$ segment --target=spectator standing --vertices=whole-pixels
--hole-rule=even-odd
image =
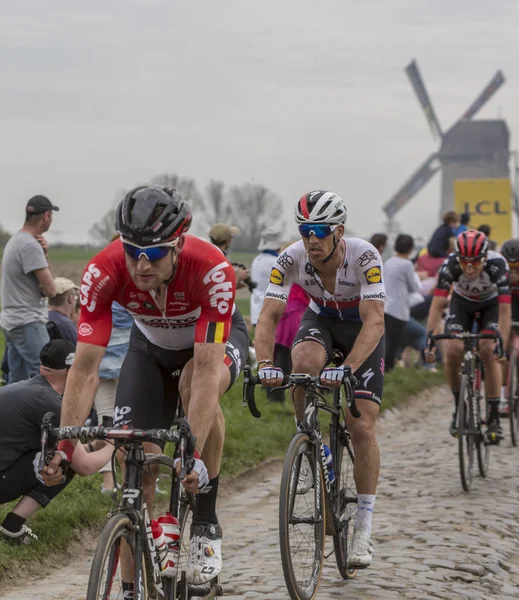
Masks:
[[[460,225],[456,228],[454,236],[456,237],[461,233],[468,230],[468,226],[470,221],[470,214],[468,213],[462,213],[460,217]]]
[[[38,538],[25,524],[26,520],[38,510],[44,507],[66,487],[74,474],[71,470],[66,480],[49,488],[35,475],[35,464],[39,458],[41,427],[42,419],[47,412],[52,412],[56,415],[58,424],[61,410],[61,398],[65,387],[68,371],[74,359],[75,345],[65,340],[54,340],[44,345],[40,353],[41,362],[39,372],[34,378],[0,388],[0,505],[23,496],[14,508],[8,513],[0,526],[0,539],[11,543],[20,544],[28,543]],[[113,450],[109,445],[89,456],[82,445],[78,444],[72,460],[72,467],[79,474],[86,475],[95,472],[107,459]]]
[[[385,315],[386,339],[385,367],[387,372],[394,368],[395,358],[405,326],[410,317],[410,296],[419,291],[419,285],[415,277],[413,264],[410,258],[415,242],[411,236],[401,233],[396,239],[394,247],[395,254],[384,263],[384,274],[386,290]]]
[[[0,293],[2,308],[0,323],[7,342],[7,357],[9,373],[8,383],[17,382],[38,374],[39,370],[39,355],[41,348],[50,340],[45,325],[47,321],[47,305],[46,298],[57,295],[48,260],[48,244],[43,235],[50,227],[53,217],[53,211],[59,210],[47,197],[39,195],[31,198],[26,205],[26,219],[23,228],[10,238],[5,247],[2,260],[2,277],[0,285]]]
[[[427,247],[428,254],[434,258],[444,258],[448,256],[449,250],[450,239],[455,237],[455,231],[459,222],[459,217],[455,210],[447,210],[443,216],[443,224],[438,227],[434,232]]]
[[[216,223],[211,228],[209,232],[209,236],[211,243],[219,248],[226,257],[230,248],[233,238],[239,235],[240,231],[238,227],[232,226],[222,223]],[[250,275],[249,271],[245,266],[238,263],[231,263],[234,268],[236,276],[236,289],[240,289],[246,286],[248,281],[250,281]]]
[[[253,259],[251,267],[251,279],[256,283],[256,287],[252,291],[250,305],[252,326],[256,326],[263,303],[266,290],[269,285],[271,272],[274,263],[279,255],[282,244],[282,233],[279,227],[274,225],[267,228],[262,231],[260,241],[258,247],[259,254]]]
[[[65,339],[77,345],[77,325],[74,323],[73,318],[76,308],[79,288],[72,280],[62,277],[55,277],[54,282],[56,289],[56,295],[49,299],[49,306],[47,328],[50,339]]]
[[[376,233],[371,237],[370,242],[378,251],[382,257],[387,247],[388,236],[384,233]]]
[[[106,351],[99,368],[99,385],[94,402],[98,420],[100,425],[112,426],[115,401],[115,394],[123,360],[127,354],[133,318],[119,303],[112,302],[112,330]],[[111,492],[115,486],[110,461],[99,470],[103,475],[102,492]]]

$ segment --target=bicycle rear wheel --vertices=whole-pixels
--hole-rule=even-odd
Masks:
[[[354,477],[354,453],[344,419],[333,415],[330,427],[330,442],[333,468],[335,475],[335,480],[332,486],[333,507],[336,519],[336,524],[339,528],[333,537],[336,562],[339,572],[344,579],[351,579],[357,575],[358,569],[348,569],[347,565],[349,552],[353,538],[354,520],[357,509],[357,495]],[[340,401],[333,404],[340,406]],[[332,519],[332,514],[327,517]]]
[[[458,446],[460,477],[463,489],[468,493],[473,479],[475,437],[471,431],[471,418],[473,397],[471,383],[467,374],[462,374],[458,406]]]
[[[129,573],[124,573],[126,582],[134,585],[135,600],[143,600],[148,597],[148,583],[144,560],[144,550],[142,546],[142,537],[136,532],[132,520],[127,514],[119,513],[112,516],[106,524],[98,541],[91,568],[86,600],[118,600],[123,598],[122,582],[123,578],[123,570],[121,564],[121,545],[126,544],[133,565]]]
[[[293,438],[285,456],[281,481],[279,513],[280,548],[283,571],[288,592],[292,600],[313,600],[317,593],[323,566],[326,522],[326,514],[324,488],[321,465],[316,456],[316,447],[306,433],[298,433]]]
[[[519,383],[518,379],[519,375],[518,364],[519,357],[516,351],[514,350],[510,358],[508,380],[508,390],[509,416],[511,436],[512,445],[515,447],[519,444]]]

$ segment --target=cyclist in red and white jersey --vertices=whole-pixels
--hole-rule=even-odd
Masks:
[[[438,282],[430,309],[427,326],[430,335],[438,332],[446,301],[452,286],[452,295],[445,327],[445,333],[472,332],[476,312],[480,314],[480,332],[498,330],[502,335],[505,348],[510,331],[511,303],[508,266],[502,255],[488,249],[488,240],[483,232],[468,229],[457,236],[456,243],[456,251],[448,256],[440,270]],[[499,411],[501,380],[501,368],[494,352],[495,344],[494,340],[480,340],[479,347],[485,370],[485,389],[490,411],[486,436],[489,443],[498,443],[502,437],[502,430],[499,421]],[[459,340],[445,340],[445,373],[454,398],[454,411],[449,431],[454,437],[457,433],[457,412],[460,384],[460,369],[463,356],[463,342]],[[434,353],[427,358],[433,360]]]
[[[121,236],[92,259],[86,268],[81,285],[81,309],[76,360],[70,372],[63,399],[61,425],[82,425],[92,405],[98,384],[98,369],[111,333],[111,304],[117,300],[134,318],[128,353],[122,365],[115,403],[114,426],[129,425],[136,428],[169,428],[175,416],[179,394],[197,445],[195,467],[183,482],[186,490],[199,492],[193,517],[188,577],[193,584],[202,584],[214,578],[221,571],[221,531],[216,514],[218,479],[224,439],[224,417],[218,402],[236,379],[247,356],[248,334],[243,318],[234,307],[235,285],[234,269],[220,250],[210,243],[186,234],[191,222],[190,210],[177,191],[160,186],[146,186],[134,189],[119,204],[116,215],[116,227]],[[144,475],[144,495],[150,511],[155,490],[155,476]],[[60,447],[68,456],[73,450],[71,442],[61,442]],[[160,452],[162,448],[147,442],[145,452]],[[57,454],[51,465],[52,469],[58,467],[60,460]]]
[[[355,452],[354,474],[358,495],[358,502],[352,546],[348,559],[350,568],[367,568],[372,560],[371,525],[380,465],[379,449],[376,441],[375,426],[382,395],[384,371],[384,305],[385,295],[381,256],[370,243],[358,238],[343,239],[347,214],[345,203],[337,194],[325,191],[313,191],[300,199],[296,206],[295,217],[302,239],[288,247],[277,259],[271,271],[270,282],[255,332],[259,380],[266,386],[280,386],[284,373],[273,365],[274,336],[276,325],[284,312],[291,285],[297,282],[310,296],[310,305],[303,317],[292,347],[293,371],[319,375],[323,384],[330,387],[340,387],[345,374],[355,373],[360,383],[354,392],[361,416],[355,420],[347,410],[346,418]],[[304,390],[295,389],[296,420],[301,423],[304,413]],[[339,367],[325,367],[331,362],[333,349],[340,349],[346,358]]]

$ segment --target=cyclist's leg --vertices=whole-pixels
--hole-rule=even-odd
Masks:
[[[193,515],[193,521],[190,534],[191,539],[189,561],[187,575],[189,581],[197,585],[206,583],[218,575],[222,568],[221,543],[222,531],[217,519],[216,508],[220,469],[225,433],[225,421],[219,402],[214,409],[214,417],[203,448],[201,457],[208,470],[209,482],[205,489],[197,495]],[[221,368],[220,388],[218,396],[219,400],[232,385],[241,372],[242,366],[247,359],[249,344],[248,331],[241,315],[236,311],[233,317],[233,322],[227,343],[225,356]],[[191,386],[193,374],[194,361],[191,359],[182,370],[179,383],[179,389],[183,407],[190,423],[197,419],[197,415],[193,413],[191,402]]]
[[[502,437],[502,430],[499,423],[499,407],[501,395],[501,386],[502,376],[501,365],[496,359],[494,351],[495,343],[493,340],[480,340],[479,346],[481,358],[483,362],[485,371],[485,393],[489,407],[488,430],[491,438],[493,433],[495,438]],[[481,331],[496,331],[498,327],[498,319],[499,309],[497,299],[480,308],[481,316]],[[490,441],[498,441],[497,438]]]
[[[129,348],[121,369],[116,395],[114,411],[114,427],[126,425],[139,429],[160,428],[169,428],[174,417],[176,405],[174,401],[166,402],[175,392],[175,386],[171,373],[174,369],[168,370],[162,367],[159,360],[165,350],[152,346],[134,324],[131,334]],[[158,467],[152,469],[151,474],[147,469],[143,473],[143,490],[144,498],[152,518],[153,501],[156,490]],[[132,555],[124,543],[121,547],[121,572],[124,583],[133,581]],[[162,446],[150,443],[143,443],[145,453],[162,453]],[[118,458],[124,474],[124,460],[121,454]]]
[[[453,394],[454,405],[453,418],[450,429],[452,435],[456,428],[455,425],[458,403],[460,384],[460,369],[463,356],[463,342],[459,340],[444,340],[444,365],[447,382]],[[477,305],[466,300],[454,293],[452,297],[449,309],[449,315],[445,323],[445,334],[460,333],[464,331],[471,331],[474,319],[474,313],[477,309]]]
[[[307,309],[304,314],[294,340],[292,350],[292,372],[297,373],[308,373],[313,376],[317,376],[331,359],[333,348],[332,336],[330,330],[336,320],[320,316],[310,309]],[[296,419],[299,423],[303,420],[305,405],[305,391],[297,387],[294,391],[294,399]]]
[[[359,383],[354,393],[356,402],[361,416],[356,420],[348,410],[346,416],[347,427],[350,433],[355,455],[354,474],[357,491],[358,509],[355,517],[354,534],[349,562],[352,567],[363,568],[369,566],[372,557],[371,524],[375,501],[380,468],[380,454],[376,436],[376,421],[378,417],[383,388],[385,348],[385,340],[383,337],[373,352],[355,373]],[[347,357],[361,328],[361,323],[347,322],[335,327],[333,331],[334,343]]]

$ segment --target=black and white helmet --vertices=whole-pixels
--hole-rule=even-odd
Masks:
[[[301,197],[298,202],[295,209],[295,219],[297,224],[310,223],[319,223],[332,225],[345,224],[347,219],[347,211],[346,206],[342,198],[333,192],[318,190],[308,193]]]
[[[505,242],[501,248],[501,253],[507,261],[509,263],[519,263],[519,239],[512,239]]]

